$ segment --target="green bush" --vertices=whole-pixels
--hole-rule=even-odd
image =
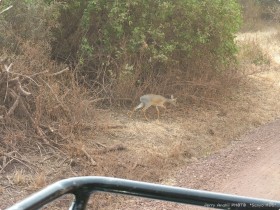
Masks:
[[[79,72],[90,80],[115,81],[119,83],[128,79],[139,80],[140,77],[144,81],[150,76],[162,75],[174,68],[178,69],[189,77],[205,72],[205,68],[211,72],[216,72],[232,61],[237,50],[234,41],[234,37],[239,28],[241,20],[239,4],[234,0],[215,0],[211,1],[201,0],[150,0],[118,1],[96,0],[86,1],[72,0],[65,2],[61,10],[59,21],[62,27],[54,33],[56,40],[53,44],[54,54],[57,58],[62,58],[79,67]]]
[[[138,85],[149,88],[149,83],[155,85],[162,85],[163,80],[172,82],[176,78],[183,80],[190,80],[196,77],[212,77],[224,70],[233,61],[237,50],[234,40],[235,34],[238,30],[241,22],[240,7],[236,0],[214,0],[210,1],[204,0],[136,0],[132,1],[82,0],[57,1],[49,0],[27,0],[21,1],[12,0],[4,2],[8,5],[13,3],[14,9],[0,17],[2,26],[0,30],[0,47],[20,52],[19,45],[20,39],[29,40],[35,43],[44,41],[46,46],[51,45],[51,54],[56,60],[69,63],[76,69],[77,75],[89,84],[110,85],[110,89],[114,90],[122,85],[124,89],[131,90]]]

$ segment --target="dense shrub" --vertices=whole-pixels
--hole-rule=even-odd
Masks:
[[[185,82],[197,78],[207,80],[214,78],[222,72],[229,70],[228,66],[233,61],[237,49],[234,42],[234,38],[241,21],[239,5],[236,0],[214,0],[210,2],[205,0],[181,0],[177,1],[163,0],[108,1],[104,0],[77,0],[63,1],[43,0],[37,1],[29,0],[19,1],[12,0],[5,1],[5,5],[14,4],[12,11],[0,17],[2,26],[0,30],[1,37],[0,46],[5,51],[9,51],[20,55],[22,51],[21,44],[28,40],[34,46],[40,46],[47,56],[71,65],[79,77],[80,81],[84,81],[90,87],[101,87],[102,92],[108,96],[127,97],[134,96],[137,89],[143,92],[172,92],[176,89],[185,88]]]
[[[54,32],[55,40],[53,44],[53,55],[78,67],[78,72],[85,77],[87,82],[91,81],[100,83],[121,84],[128,83],[145,86],[149,81],[155,85],[154,77],[159,76],[156,81],[160,83],[160,76],[169,74],[173,75],[177,73],[177,78],[190,79],[197,76],[204,76],[216,74],[232,61],[237,50],[234,41],[234,37],[239,27],[241,21],[239,4],[234,0],[225,1],[221,0],[206,1],[196,0],[181,0],[177,1],[169,0],[151,0],[119,1],[93,0],[89,1],[71,0],[64,3],[61,8],[59,21],[61,28]]]

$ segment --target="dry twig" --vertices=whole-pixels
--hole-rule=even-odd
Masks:
[[[67,71],[69,71],[69,68],[68,67],[60,71],[49,75],[50,76],[56,76],[61,74]]]
[[[21,95],[18,95],[14,103],[7,113],[6,116],[6,117],[10,117],[14,112],[14,111],[18,105],[19,104],[20,96]]]
[[[96,161],[94,161],[92,157],[88,154],[84,147],[82,147],[81,151],[82,149],[82,151],[91,162],[92,165],[95,166],[97,165]]]
[[[12,5],[8,7],[0,12],[0,14],[1,14],[7,11],[13,7]]]
[[[16,152],[14,151],[7,153],[2,153],[3,157],[4,155],[5,157],[11,159],[6,163],[4,164],[6,165],[3,165],[1,170],[0,171],[1,172],[13,161],[15,160],[16,161],[20,163],[25,166],[32,171],[32,168],[28,165],[31,165],[35,166],[35,165],[30,163],[29,161],[25,160],[21,160],[20,158],[16,157]]]

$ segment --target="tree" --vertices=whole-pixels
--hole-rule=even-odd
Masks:
[[[62,27],[59,32],[55,32],[56,39],[54,52],[56,56],[65,59],[70,57],[75,64],[81,64],[84,70],[87,74],[91,74],[90,78],[96,78],[98,70],[106,67],[107,71],[111,70],[113,75],[120,74],[120,66],[126,65],[129,66],[135,65],[136,60],[143,59],[143,63],[147,63],[150,60],[153,64],[148,67],[150,72],[156,66],[161,64],[184,63],[198,55],[205,56],[211,55],[213,64],[218,63],[227,63],[236,52],[236,47],[233,40],[241,21],[239,4],[234,0],[215,0],[210,2],[206,0],[181,0],[177,1],[167,0],[160,0],[154,1],[150,0],[120,1],[93,0],[89,1],[72,0],[66,3],[61,10],[61,15],[59,20]]]

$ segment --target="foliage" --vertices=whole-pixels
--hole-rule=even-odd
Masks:
[[[241,20],[239,4],[234,0],[215,0],[211,1],[203,0],[181,0],[177,1],[169,0],[149,0],[121,1],[89,0],[85,1],[77,0],[65,1],[61,8],[59,21],[62,27],[54,33],[56,40],[53,44],[53,52],[56,57],[65,60],[79,67],[79,72],[90,81],[107,81],[120,83],[133,80],[138,81],[142,84],[149,78],[165,74],[175,68],[181,70],[183,77],[190,77],[206,71],[215,72],[231,62],[237,50],[234,41],[234,34],[238,31]]]
[[[138,0],[132,1],[128,0],[118,1],[94,0],[71,0],[67,1],[41,0],[37,1],[31,0],[18,1],[14,0],[5,1],[6,5],[14,5],[12,12],[4,14],[0,19],[2,26],[0,30],[0,47],[21,54],[21,49],[18,44],[28,40],[34,44],[43,42],[47,52],[58,61],[70,64],[75,70],[77,76],[91,87],[102,87],[102,91],[111,96],[118,93],[119,89],[130,91],[132,96],[134,90],[139,87],[144,91],[154,91],[153,86],[164,91],[163,82],[168,86],[173,85],[174,80],[188,81],[198,77],[212,78],[224,71],[234,60],[237,49],[234,42],[235,34],[238,30],[241,22],[240,7],[237,0],[215,0],[211,1],[203,0],[180,0],[176,1],[170,0]],[[131,96],[126,91],[126,97]]]

